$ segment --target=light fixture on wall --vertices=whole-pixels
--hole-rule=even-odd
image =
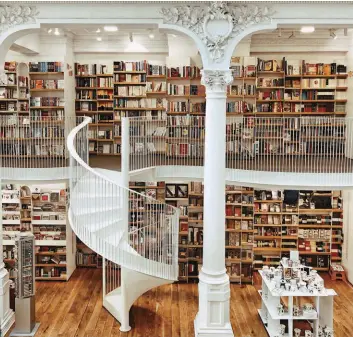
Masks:
[[[335,34],[335,30],[331,29],[329,30],[330,36],[331,37],[334,39],[337,39],[337,35]]]
[[[100,33],[101,31],[99,27],[96,31],[96,33]]]
[[[114,32],[118,30],[118,27],[117,26],[113,26],[109,25],[110,26],[104,26],[104,30],[108,32]]]
[[[155,37],[154,32],[153,34],[153,30],[149,30],[149,34],[148,35],[150,39],[154,39]]]
[[[129,41],[130,41],[127,46],[124,50],[124,52],[133,52],[131,53],[140,52],[148,52],[148,50],[142,45],[134,41],[133,34],[131,33],[129,33]]]
[[[315,31],[315,27],[313,26],[302,26],[300,30],[302,34],[303,33],[313,33]]]
[[[49,28],[47,31],[48,35],[49,34],[52,32],[52,28]]]
[[[97,41],[102,41],[102,37],[99,36],[95,39],[97,39]]]
[[[55,28],[54,35],[58,35],[56,36],[60,35],[60,32],[58,28]]]

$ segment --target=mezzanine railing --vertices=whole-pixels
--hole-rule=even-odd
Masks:
[[[291,117],[287,118],[263,117],[228,117],[226,127],[226,168],[234,170],[303,173],[353,173],[353,118],[309,117]],[[137,170],[149,167],[166,166],[203,166],[204,158],[205,117],[193,116],[169,116],[164,120],[139,119],[129,118],[130,142],[130,170]]]
[[[69,155],[66,145],[66,138],[71,129],[75,127],[77,122],[76,117],[71,117],[62,118],[43,116],[34,117],[14,116],[0,116],[0,177],[4,179],[25,179],[32,180],[39,179],[43,180],[48,179],[69,179]],[[81,157],[86,156],[87,160],[87,153],[80,153]]]

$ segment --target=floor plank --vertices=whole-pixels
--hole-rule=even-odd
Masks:
[[[101,269],[82,269],[76,270],[69,282],[37,282],[36,305],[37,320],[41,325],[35,337],[194,337],[194,331],[193,323],[198,307],[198,285],[181,283],[163,286],[152,290],[140,297],[133,306],[130,313],[130,322],[133,330],[122,334],[119,329],[120,325],[102,306],[102,292]],[[260,278],[255,276],[255,284],[242,286],[236,285],[231,285],[231,320],[234,332],[236,337],[267,337],[267,334],[258,316],[257,311],[261,304],[260,298],[256,290],[260,288]],[[323,274],[326,287],[334,289],[340,295],[335,298],[334,311],[334,321],[335,337],[351,337],[353,329],[353,288],[340,281],[332,282],[327,274]]]

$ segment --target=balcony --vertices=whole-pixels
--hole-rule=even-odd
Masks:
[[[0,176],[2,179],[21,180],[48,180],[69,179],[69,154],[67,150],[66,141],[68,133],[78,124],[82,122],[84,118],[68,117],[64,118],[44,116],[31,117],[13,116],[0,116]],[[81,140],[80,153],[82,157],[87,158],[87,139]]]
[[[352,174],[353,170],[353,119],[347,118],[317,117],[266,118],[262,117],[228,117],[226,128],[226,181],[247,184],[251,186],[267,185],[274,186],[304,188],[312,187],[318,188],[322,187],[342,188],[352,186],[353,182]],[[165,120],[137,119],[130,119],[129,123],[130,137],[130,169],[135,174],[142,174],[147,167],[156,167],[155,178],[203,178],[205,123],[204,117],[195,116],[179,117],[172,116]]]

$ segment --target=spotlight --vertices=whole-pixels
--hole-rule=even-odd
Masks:
[[[49,28],[47,32],[49,34],[52,32],[52,28]]]
[[[54,34],[58,36],[59,35],[60,35],[59,29],[57,28],[55,28]]]
[[[155,35],[151,32],[149,34],[149,38],[152,39],[154,39]]]
[[[303,26],[300,31],[303,33],[313,33],[315,31],[315,27],[313,26]]]
[[[110,32],[114,32],[118,30],[118,27],[116,26],[104,26],[104,30]]]
[[[102,41],[102,37],[97,37],[97,39],[96,37],[97,41]]]
[[[96,33],[100,33],[101,31],[99,27],[96,31]]]

